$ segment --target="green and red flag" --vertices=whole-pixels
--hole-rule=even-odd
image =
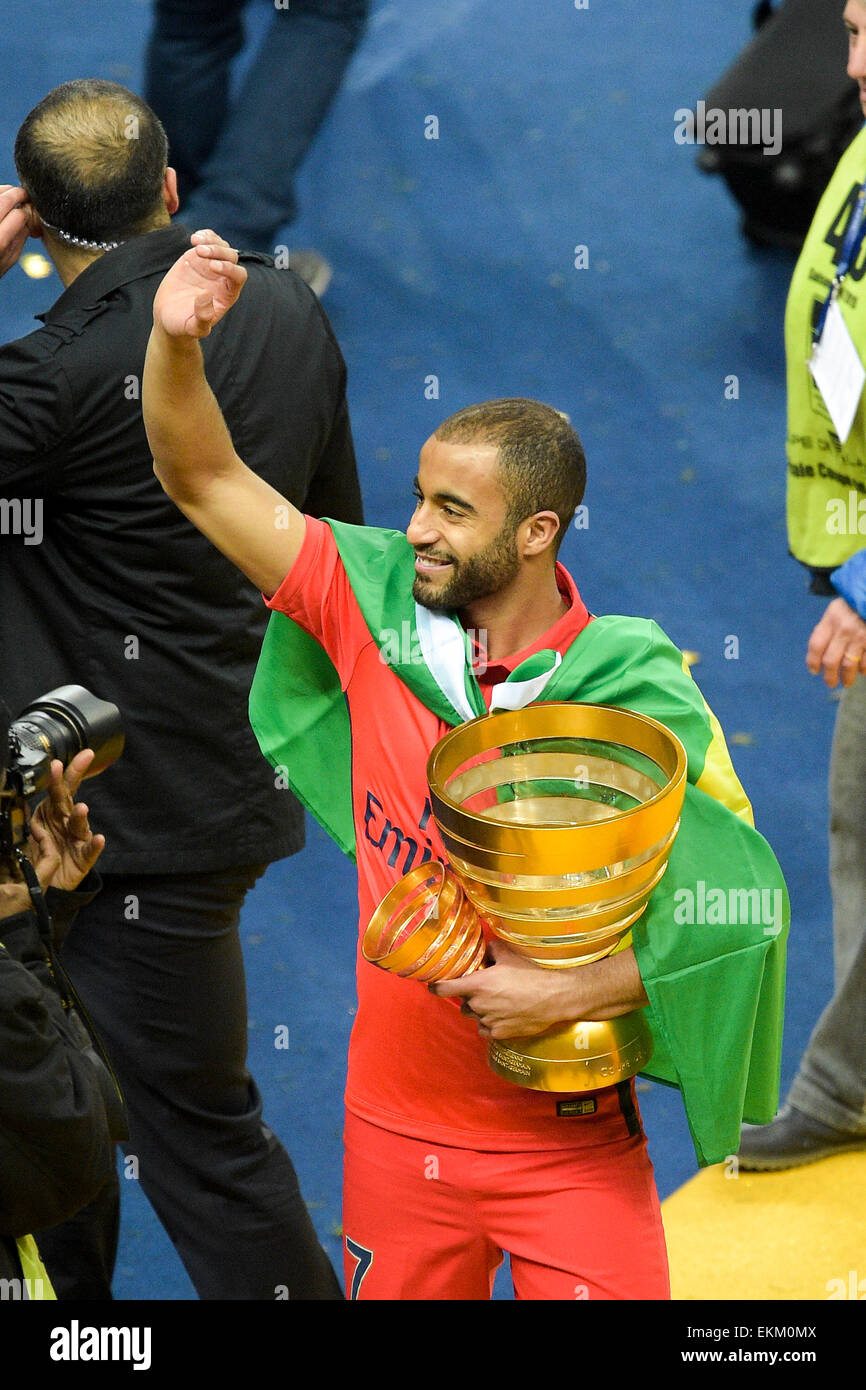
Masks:
[[[644,1074],[681,1090],[699,1163],[721,1162],[738,1148],[741,1120],[765,1124],[777,1113],[789,903],[781,871],[769,845],[754,828],[750,806],[734,771],[720,726],[693,680],[681,653],[653,621],[610,614],[593,618],[564,653],[537,652],[496,689],[491,707],[516,708],[539,698],[611,705],[655,718],[680,738],[688,756],[688,782],[679,831],[665,873],[631,932],[638,966],[649,1002],[647,1013],[655,1048]],[[291,788],[347,855],[355,856],[351,792],[351,735],[347,705],[335,669],[318,643],[288,618],[275,612],[271,617],[250,697],[250,720],[264,754],[273,765],[286,769]],[[352,588],[368,628],[392,670],[425,706],[453,726],[487,711],[472,666],[468,639],[455,615],[432,614],[413,601],[414,554],[403,533],[330,522]]]

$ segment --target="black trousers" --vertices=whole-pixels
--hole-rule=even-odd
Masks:
[[[343,1296],[333,1269],[315,1233],[289,1156],[262,1120],[262,1098],[246,1067],[247,1005],[238,923],[244,896],[264,870],[264,865],[196,875],[104,876],[104,891],[81,913],[63,948],[63,960],[111,1057],[126,1098],[131,1136],[123,1151],[137,1160],[138,1178],[202,1299],[338,1299]],[[39,1234],[37,1242],[59,1298],[109,1299],[120,1207],[117,1181],[70,1223]]]

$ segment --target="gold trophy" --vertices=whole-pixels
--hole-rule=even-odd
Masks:
[[[596,961],[628,944],[630,931],[664,872],[678,828],[686,783],[687,760],[683,745],[664,725],[648,717],[607,706],[566,702],[543,702],[478,718],[449,731],[432,750],[427,769],[433,812],[450,864],[431,861],[413,867],[382,900],[365,933],[362,949],[365,959],[396,974],[426,983],[465,975],[484,966],[487,934],[496,936],[544,968],[568,968]],[[490,1042],[489,1064],[500,1076],[532,1089],[564,1093],[600,1089],[632,1076],[647,1063],[653,1042],[642,1008],[603,1022],[570,1021],[532,1037]]]

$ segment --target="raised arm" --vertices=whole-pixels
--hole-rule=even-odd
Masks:
[[[276,591],[293,565],[304,540],[304,515],[244,464],[235,451],[218,404],[206,380],[199,339],[206,336],[237,300],[247,275],[237,261],[237,253],[212,231],[194,233],[191,247],[167,273],[156,294],[153,307],[154,325],[148,346],[142,388],[143,419],[154,460],[154,471],[165,491],[194,524],[269,597]]]

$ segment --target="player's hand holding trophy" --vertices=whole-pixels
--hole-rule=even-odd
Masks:
[[[658,721],[626,710],[573,702],[539,702],[518,710],[492,713],[455,727],[434,747],[426,767],[433,812],[450,864],[431,861],[413,867],[382,900],[365,933],[362,952],[368,961],[399,975],[425,983],[459,977],[484,966],[487,932],[544,968],[570,968],[596,961],[629,943],[631,929],[665,870],[677,831],[686,787],[686,753],[680,741]],[[490,1042],[489,1063],[499,1075],[529,1088],[557,1092],[596,1090],[628,1078],[645,1066],[653,1046],[643,1009],[600,1022],[571,1021],[533,1037]]]

